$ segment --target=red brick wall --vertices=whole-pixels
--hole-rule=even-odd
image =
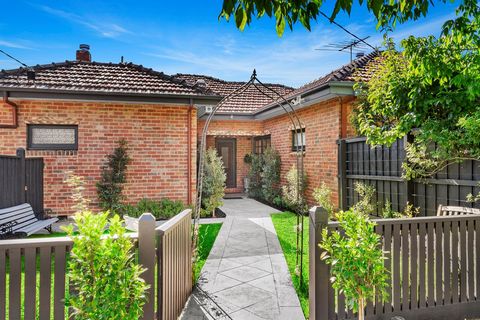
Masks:
[[[4,125],[8,125],[9,126],[14,124],[14,108],[6,103],[0,102],[0,126]]]
[[[245,155],[252,152],[252,137],[263,134],[263,123],[259,121],[248,121],[226,120],[215,120],[210,123],[208,132],[211,134],[207,136],[207,148],[211,147],[215,147],[215,138],[235,138],[236,140],[237,177],[236,175],[237,184],[237,188],[230,188],[226,189],[226,193],[236,193],[244,191],[244,177],[248,176],[249,166],[244,161]],[[205,121],[200,119],[198,126],[198,139],[200,140]]]
[[[298,112],[298,116],[305,127],[306,135],[306,149],[304,161],[304,166],[308,181],[307,188],[307,199],[310,205],[314,203],[312,195],[313,189],[319,186],[323,180],[332,191],[332,201],[338,205],[337,154],[337,139],[339,139],[341,132],[341,104],[339,99],[333,99],[309,107]],[[291,131],[293,128],[289,119],[286,115],[264,121],[265,130],[271,132],[272,145],[280,152],[282,163],[282,186],[286,183],[285,176],[288,171],[296,161],[296,153],[292,151],[292,135]]]
[[[111,153],[119,139],[125,138],[129,144],[132,161],[127,171],[127,181],[124,191],[126,201],[130,203],[136,202],[144,197],[155,199],[166,197],[187,202],[188,184],[187,173],[188,161],[191,162],[192,178],[191,176],[192,189],[191,198],[195,200],[196,160],[196,110],[192,109],[191,116],[192,131],[191,136],[191,160],[187,159],[187,134],[188,106],[172,106],[128,104],[66,102],[56,101],[15,101],[19,105],[18,116],[19,127],[15,129],[0,129],[0,154],[15,154],[15,150],[20,147],[26,147],[26,123],[63,124],[79,124],[79,147],[77,152],[47,151],[27,151],[27,156],[42,156],[45,162],[44,177],[45,208],[50,208],[55,212],[61,214],[71,213],[70,189],[63,183],[66,171],[72,171],[76,174],[85,177],[87,184],[86,195],[91,201],[94,208],[97,202],[95,185],[100,177],[100,169],[105,160],[105,155]]]

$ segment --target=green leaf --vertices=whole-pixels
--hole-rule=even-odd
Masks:
[[[243,31],[247,23],[247,13],[245,9],[240,5],[241,6],[238,6],[235,12],[235,17],[236,25],[239,30]]]
[[[281,14],[276,14],[276,31],[278,36],[280,37],[283,35],[286,24],[285,18],[283,14],[279,13]]]

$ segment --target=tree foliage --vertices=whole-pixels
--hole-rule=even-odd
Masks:
[[[145,292],[149,287],[140,276],[144,270],[135,261],[134,246],[118,216],[108,219],[109,213],[94,214],[88,211],[75,214],[75,221],[78,228],[78,234],[74,233],[73,224],[66,228],[69,235],[73,240],[73,246],[69,261],[68,278],[74,290],[66,300],[66,305],[72,308],[74,318],[80,320],[99,319],[135,320],[140,318],[143,312],[142,308],[146,301]],[[103,235],[108,224],[109,226],[109,235]]]
[[[415,139],[406,146],[407,161],[404,165],[406,178],[425,177],[437,172],[452,162],[480,158],[480,7],[473,0],[465,0],[457,12],[457,18],[446,22],[441,36],[437,38],[432,36],[418,38],[410,37],[401,42],[402,53],[391,49],[384,52],[377,63],[371,65],[373,77],[368,83],[357,83],[356,88],[360,101],[354,115],[354,121],[360,134],[365,135],[370,145],[390,145],[396,140],[412,133]]]
[[[319,206],[324,208],[328,213],[330,218],[333,218],[335,213],[335,206],[331,199],[332,197],[332,190],[322,181],[321,185],[313,190],[313,194],[312,195],[315,200],[315,201]]]
[[[122,197],[123,185],[126,181],[126,172],[128,164],[132,161],[128,153],[128,149],[127,142],[123,139],[118,141],[118,145],[114,150],[112,154],[107,155],[107,163],[102,167],[101,179],[97,184],[97,195],[100,203],[100,207],[104,210],[107,210],[113,213],[120,209]]]
[[[202,207],[214,216],[214,210],[223,204],[222,200],[225,194],[225,188],[226,176],[222,160],[218,155],[216,149],[211,148],[206,151],[204,156],[205,162],[204,167],[202,195]]]
[[[250,163],[248,175],[249,181],[248,195],[253,198],[258,198],[262,197],[262,181],[261,174],[263,170],[263,165],[264,161],[262,155],[258,154],[250,154]]]
[[[333,287],[345,295],[346,301],[349,308],[359,312],[359,319],[364,319],[364,309],[368,301],[374,302],[376,297],[387,297],[386,289],[388,277],[388,273],[384,265],[383,253],[380,246],[381,240],[379,235],[375,233],[375,223],[369,220],[367,215],[352,208],[351,210],[337,213],[337,218],[340,224],[340,230],[329,233],[326,227],[322,232],[322,241],[319,246],[325,250],[321,257],[331,268]]]
[[[264,151],[263,158],[263,163],[261,175],[262,183],[262,191],[263,199],[268,202],[272,203],[276,197],[280,194],[279,186],[280,182],[281,160],[279,153],[274,149],[269,147]]]
[[[301,23],[307,30],[311,30],[311,22],[316,21],[321,12],[321,7],[324,1],[320,0],[298,0],[294,1],[284,0],[224,0],[220,16],[228,21],[233,18],[238,29],[242,30],[252,22],[253,18],[261,18],[265,15],[276,20],[276,30],[278,35],[281,36],[287,26],[292,30],[296,23]],[[394,26],[397,22],[401,23],[410,20],[415,20],[427,14],[429,8],[435,4],[430,0],[400,0],[396,1],[384,0],[371,0],[367,1],[361,0],[356,1],[352,0],[335,0],[333,10],[327,15],[331,22],[335,19],[339,12],[343,12],[350,14],[354,3],[357,2],[361,5],[366,5],[367,10],[372,13],[378,22],[377,27],[383,27]],[[441,0],[442,4],[447,0]]]
[[[250,197],[264,200],[270,203],[275,203],[280,197],[280,193],[281,159],[278,151],[271,147],[265,149],[264,154],[250,154],[250,166],[248,176],[250,180],[250,183],[248,192]]]
[[[297,166],[295,163],[286,174],[286,178],[287,184],[282,187],[283,199],[287,207],[295,212],[300,213],[304,213],[308,211],[308,206],[307,202],[305,198],[305,193],[307,185],[307,177],[305,172],[303,172],[303,176],[298,180],[298,173]]]

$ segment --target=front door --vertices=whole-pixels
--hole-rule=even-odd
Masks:
[[[226,139],[222,138],[216,140],[216,148],[218,153],[223,161],[226,174],[226,188],[236,188],[236,139],[232,138],[230,139]]]

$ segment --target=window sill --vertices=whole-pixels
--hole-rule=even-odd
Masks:
[[[31,149],[27,150],[27,155],[30,156],[76,156],[78,152],[77,150],[40,150]]]
[[[291,150],[290,155],[297,155],[297,151],[292,151]],[[306,155],[306,151],[301,152],[303,155],[304,157]]]

